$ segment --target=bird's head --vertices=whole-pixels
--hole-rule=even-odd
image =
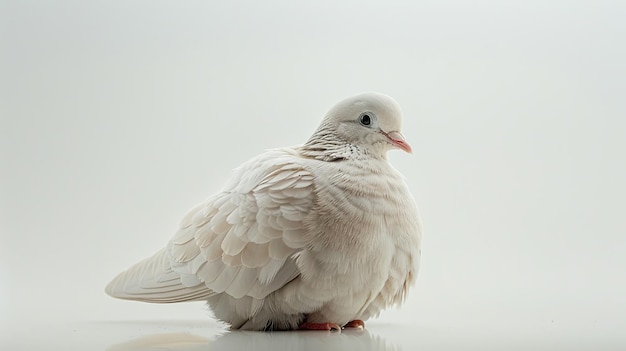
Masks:
[[[365,154],[377,158],[385,158],[388,150],[396,148],[411,153],[412,149],[401,133],[402,116],[400,107],[394,99],[386,95],[378,93],[366,93],[343,99],[329,110],[318,129],[304,147],[311,145],[321,149],[324,145],[328,145],[327,151],[337,153],[341,147],[344,153],[348,151]]]

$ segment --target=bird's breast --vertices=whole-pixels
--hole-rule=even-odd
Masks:
[[[313,291],[320,300],[340,299],[344,298],[354,302],[359,299],[363,305],[371,298],[384,295],[385,305],[401,292],[403,284],[417,267],[421,229],[415,203],[402,177],[391,167],[374,169],[340,166],[329,164],[326,169],[317,169],[315,181],[315,197],[313,207],[305,221],[309,245],[306,250],[299,253],[297,263],[301,271],[300,294],[306,295]]]
[[[315,181],[316,187],[314,209],[308,219],[311,230],[310,237],[313,242],[331,249],[355,251],[367,254],[379,248],[381,241],[390,241],[399,245],[418,244],[421,230],[416,205],[402,177],[391,166],[366,168],[347,165],[342,167],[327,167]]]

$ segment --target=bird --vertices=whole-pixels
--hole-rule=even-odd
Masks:
[[[205,301],[215,317],[234,329],[261,331],[296,330],[315,330],[340,331],[346,328],[365,329],[365,321],[378,316],[382,310],[405,303],[408,290],[414,285],[418,273],[421,253],[422,225],[416,202],[403,175],[388,162],[387,152],[394,149],[412,153],[412,149],[401,132],[402,114],[399,104],[390,96],[380,93],[363,93],[340,100],[324,116],[319,126],[305,144],[267,150],[234,169],[222,189],[194,207],[183,217],[176,232],[164,248],[116,276],[105,288],[107,294],[116,298],[156,303],[171,303],[189,301]]]

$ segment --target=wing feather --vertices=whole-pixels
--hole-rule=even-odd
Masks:
[[[275,280],[276,275],[285,267],[287,259],[283,258],[281,259],[271,259],[266,265],[262,266],[260,272],[259,270],[259,275],[258,279],[260,283],[264,285],[268,285]]]
[[[218,237],[214,237],[214,241],[205,241],[208,245],[204,247],[200,246],[201,253],[206,260],[212,262],[220,259],[224,255],[221,245],[222,241],[224,237],[219,235]]]
[[[239,299],[247,295],[251,289],[256,283],[256,280],[258,276],[258,268],[246,269],[241,268],[233,281],[228,287],[225,291],[227,294],[235,298]]]
[[[231,255],[233,256],[224,254],[222,258],[223,263],[229,266],[236,267],[242,266],[241,254]]]
[[[269,247],[272,243],[264,243],[260,244],[252,243],[248,243],[243,251],[242,250],[241,257],[242,263],[245,267],[250,268],[262,267],[264,265],[270,260]]]
[[[225,255],[236,255],[240,253],[248,243],[245,239],[239,237],[235,234],[233,229],[231,228],[228,233],[225,237],[221,244],[221,248]]]
[[[222,272],[225,269],[226,265],[217,263],[213,261],[209,261],[199,269],[197,274],[198,278],[204,282],[207,287],[217,279],[217,278]]]
[[[167,303],[185,301],[205,300],[214,294],[211,290],[207,289],[194,275],[195,283],[192,280],[182,279],[179,273],[172,271],[166,251],[162,249],[154,255],[134,265],[114,278],[107,286],[105,290],[109,295],[117,298],[157,303]]]
[[[275,240],[269,243],[269,247],[268,256],[273,259],[284,259],[293,253],[293,248],[286,245],[284,241],[280,240]]]
[[[229,265],[224,262],[224,268],[215,281],[209,284],[207,284],[213,291],[217,293],[221,293],[225,291],[234,280],[237,275],[241,269],[241,266],[233,266]]]

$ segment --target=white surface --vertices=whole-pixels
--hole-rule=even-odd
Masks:
[[[221,4],[209,2],[0,2],[1,51],[0,152],[0,309],[1,349],[77,345],[109,350],[143,336],[156,343],[178,338],[161,334],[192,334],[192,342],[234,343],[318,348],[317,342],[364,344],[373,349],[413,349],[412,344],[434,349],[573,348],[623,349],[626,345],[625,213],[626,51],[624,47],[626,4],[612,1],[587,1],[343,3],[254,2]],[[201,304],[162,306],[117,301],[104,296],[103,287],[116,273],[164,245],[184,212],[219,188],[232,168],[266,148],[302,143],[308,138],[328,108],[342,97],[369,90],[385,92],[398,100],[405,112],[404,133],[416,152],[410,156],[398,152],[390,154],[393,164],[406,175],[421,208],[425,226],[422,271],[403,309],[387,311],[368,325],[368,335],[321,339],[309,336],[229,334],[223,338]]]
[[[432,350],[494,350],[511,349],[552,350],[559,349],[578,350],[601,349],[605,350],[620,349],[624,340],[614,335],[582,334],[574,339],[570,333],[555,325],[544,325],[540,328],[521,333],[495,324],[488,327],[475,328],[472,324],[459,325],[454,321],[445,325],[423,324],[419,323],[412,326],[406,324],[398,325],[371,322],[365,331],[349,330],[339,333],[307,331],[263,333],[259,332],[225,331],[215,324],[205,320],[188,320],[155,319],[139,321],[64,322],[51,325],[30,325],[29,330],[13,333],[3,344],[3,349],[11,350],[22,349],[79,349],[119,351],[144,350],[255,350],[263,351],[288,350],[401,350],[425,349]]]

